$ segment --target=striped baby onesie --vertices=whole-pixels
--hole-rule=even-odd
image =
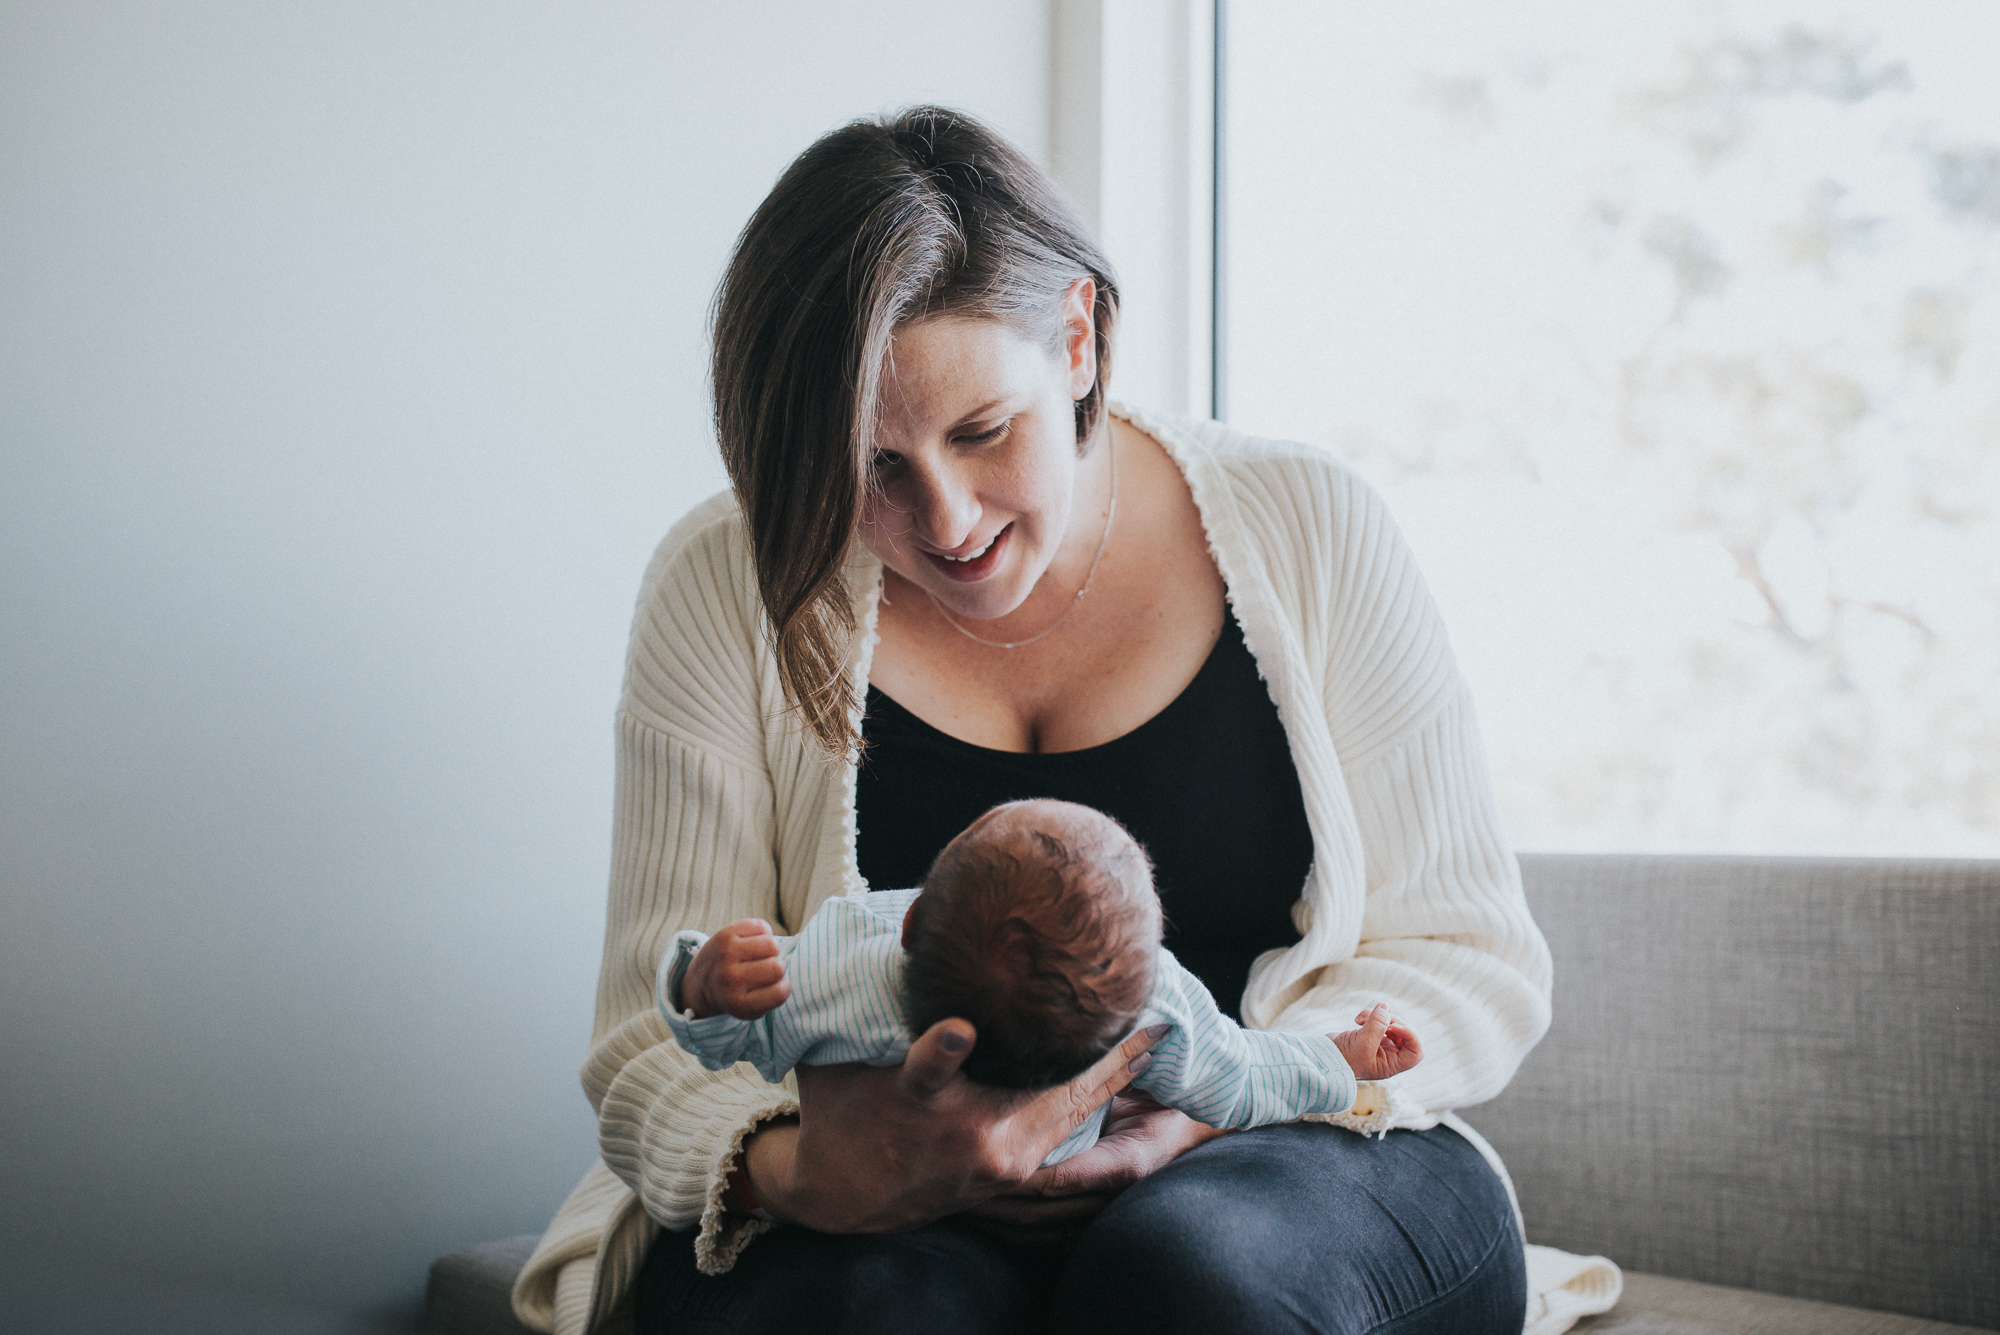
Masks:
[[[903,918],[920,891],[898,890],[830,898],[796,936],[777,938],[791,991],[785,1002],[754,1022],[723,1015],[697,1019],[680,1007],[680,981],[708,935],[691,929],[677,933],[656,978],[658,1004],[678,1044],[713,1072],[747,1061],[769,1082],[778,1083],[793,1066],[860,1062],[883,1067],[901,1063],[912,1041],[903,1013]],[[1133,1084],[1167,1106],[1217,1128],[1238,1129],[1345,1111],[1356,1099],[1356,1079],[1333,1043],[1325,1036],[1244,1029],[1223,1015],[1204,985],[1162,948],[1158,956],[1154,992],[1134,1028],[1166,1023],[1172,1028],[1152,1049],[1153,1061]],[[1049,1155],[1044,1164],[1056,1163],[1092,1145],[1099,1135],[1108,1104]]]

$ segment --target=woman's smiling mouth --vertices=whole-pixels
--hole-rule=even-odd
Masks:
[[[958,582],[974,582],[984,579],[993,572],[1007,544],[1013,526],[1010,522],[983,547],[963,558],[947,556],[926,552],[925,557],[946,576]]]

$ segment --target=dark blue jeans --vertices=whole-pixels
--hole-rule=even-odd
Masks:
[[[952,1220],[896,1236],[836,1236],[783,1226],[754,1241],[729,1273],[711,1278],[695,1271],[691,1233],[663,1233],[646,1259],[635,1294],[638,1335],[898,1335],[902,1332],[1129,1332],[1355,1335],[1520,1335],[1526,1302],[1522,1244],[1503,1185],[1471,1144],[1446,1127],[1369,1139],[1329,1126],[1296,1124],[1233,1134],[1203,1145],[1124,1192],[1067,1248],[1010,1248]]]

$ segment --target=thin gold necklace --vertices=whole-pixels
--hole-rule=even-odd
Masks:
[[[1108,544],[1116,509],[1117,468],[1114,433],[1108,433],[1107,447],[1110,452],[1110,495],[1105,524],[1095,555],[1082,585],[1071,602],[1056,620],[1039,633],[1026,639],[1010,642],[993,641],[979,637],[953,618],[939,599],[927,589],[925,591],[945,621],[962,635],[982,645],[1009,650],[1030,645],[1044,638],[1059,628],[1088,592]]]

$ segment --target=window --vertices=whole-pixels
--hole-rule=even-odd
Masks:
[[[2000,6],[1925,0],[1858,6],[1806,3],[1415,5],[1229,0],[1223,26],[1221,397],[1233,426],[1323,444],[1383,490],[1429,578],[1478,703],[1504,815],[1517,845],[1532,849],[2000,856],[2000,78]]]

